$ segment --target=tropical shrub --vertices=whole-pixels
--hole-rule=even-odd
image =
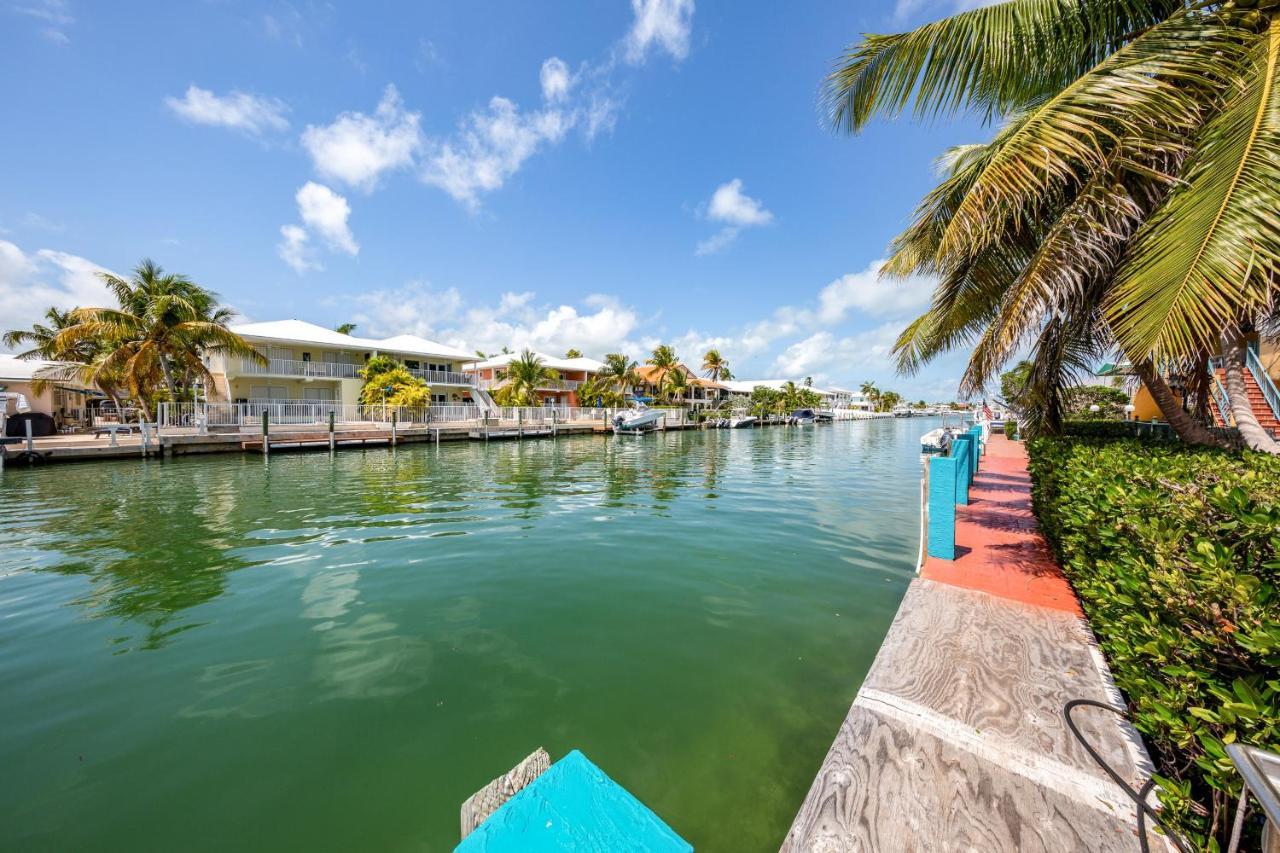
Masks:
[[[1014,420],[1008,420],[1004,422],[1004,433],[1007,438],[1011,440],[1016,440],[1018,433],[1018,423]]]
[[[360,393],[360,400],[364,405],[413,406],[430,405],[430,390],[428,384],[422,379],[413,375],[405,365],[389,357],[377,356],[368,360],[360,373],[363,383]]]
[[[1158,768],[1161,800],[1176,826],[1206,849],[1224,845],[1239,784],[1223,745],[1238,741],[1277,751],[1280,745],[1280,459],[1262,454],[1238,454],[1177,444],[1118,440],[1038,438],[1029,441],[1034,507],[1042,527],[1078,595],[1140,731],[1146,736]]]

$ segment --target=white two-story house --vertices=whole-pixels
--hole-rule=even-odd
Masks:
[[[240,324],[229,327],[268,359],[266,365],[236,356],[211,355],[209,368],[216,382],[209,399],[233,402],[333,402],[350,405],[358,404],[362,381],[358,373],[374,355],[386,355],[403,362],[412,373],[428,382],[434,403],[469,403],[474,380],[460,369],[465,362],[474,360],[474,355],[450,346],[411,335],[403,335],[385,339],[372,339],[343,334],[311,323],[292,319],[279,321]]]

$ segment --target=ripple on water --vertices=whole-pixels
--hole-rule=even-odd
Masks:
[[[540,743],[557,755],[580,747],[704,851],[775,848],[886,628],[913,568],[917,547],[918,439],[928,421],[880,421],[819,428],[669,433],[626,441],[594,437],[497,444],[463,443],[362,451],[92,464],[3,473],[0,515],[0,762],[24,781],[0,797],[0,847],[121,850],[179,847],[192,837],[214,837],[235,848],[332,847],[355,832],[366,847],[446,846],[455,839],[460,800]]]

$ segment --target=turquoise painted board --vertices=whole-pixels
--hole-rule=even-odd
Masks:
[[[950,457],[932,457],[929,461],[929,478],[927,544],[927,556],[949,560],[955,560],[955,498],[957,486],[957,459]]]
[[[577,750],[573,750],[499,808],[455,848],[455,853],[549,853],[570,850],[588,853],[615,851],[644,851],[648,853],[688,853],[694,849],[641,802],[615,782]]]
[[[973,450],[972,436],[961,434],[953,439],[950,458],[955,459],[957,468],[956,472],[954,500],[956,504],[969,505],[969,486],[971,478],[971,457]]]

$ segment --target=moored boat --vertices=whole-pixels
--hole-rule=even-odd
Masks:
[[[663,410],[644,407],[633,409],[618,413],[612,420],[611,424],[615,434],[636,434],[656,430],[659,423],[665,414]]]

